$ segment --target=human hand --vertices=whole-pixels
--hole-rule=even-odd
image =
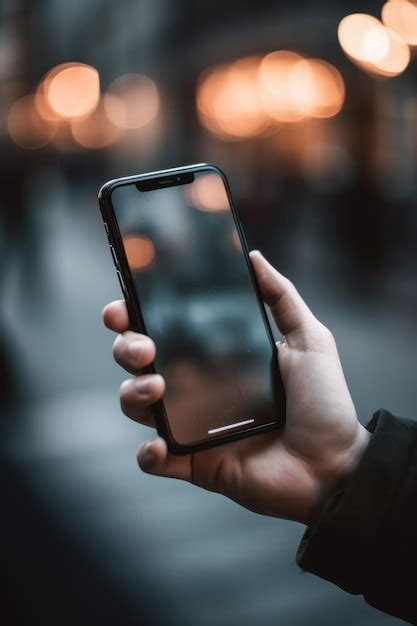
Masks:
[[[159,436],[143,444],[138,451],[138,462],[143,471],[162,476],[186,480],[206,489],[222,493],[247,508],[259,513],[290,519],[309,524],[315,516],[326,492],[344,481],[352,472],[371,436],[357,420],[355,409],[346,383],[333,336],[314,316],[290,281],[276,271],[259,252],[251,252],[251,260],[263,299],[270,308],[275,321],[284,338],[278,345],[279,365],[286,393],[286,424],[282,432],[274,431],[183,456],[174,456],[168,452],[166,442]],[[162,397],[165,386],[163,378],[156,374],[141,374],[141,369],[155,360],[156,347],[150,338],[130,331],[126,305],[122,300],[106,305],[103,313],[104,325],[119,333],[113,348],[115,360],[135,377],[123,382],[120,391],[121,406],[126,415],[146,425],[155,426],[151,405]]]

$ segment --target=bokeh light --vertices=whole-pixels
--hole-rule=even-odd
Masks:
[[[411,45],[417,45],[417,7],[412,3],[405,0],[388,1],[382,8],[382,19],[385,25],[393,30],[407,43]]]
[[[99,103],[100,95],[100,86],[99,75],[96,69],[88,65],[77,63],[68,63],[56,67],[45,77],[42,89],[47,101],[47,104],[53,112],[63,118],[68,119],[86,116],[92,113]]]
[[[390,29],[386,28],[387,33],[389,37],[389,49],[387,54],[376,63],[375,62],[373,68],[375,72],[383,76],[392,77],[399,75],[406,69],[410,61],[411,56],[409,47],[395,32]]]
[[[153,80],[146,76],[138,74],[126,74],[114,80],[108,88],[108,92],[112,98],[106,99],[104,105],[109,119],[116,125],[124,129],[135,129],[140,128],[148,124],[156,118],[158,114],[160,106],[160,101],[159,92],[157,86]]]
[[[201,77],[197,90],[197,106],[199,115],[202,122],[208,129],[226,137],[239,139],[260,134],[268,125],[268,120],[263,112],[257,83],[258,77],[258,70],[261,58],[254,56],[241,59],[228,66],[223,66],[212,69]]]
[[[385,27],[381,24],[372,27],[365,31],[362,43],[362,50],[363,60],[372,63],[376,63],[382,60],[389,52],[390,43],[388,33]]]
[[[149,268],[155,259],[155,248],[153,243],[149,237],[141,234],[134,233],[124,236],[123,241],[125,252],[130,269],[135,272],[143,271]]]
[[[259,77],[262,102],[265,110],[275,121],[291,123],[299,121],[304,118],[306,114],[298,108],[294,99],[294,93],[291,87],[291,74],[295,66],[302,58],[299,54],[289,51],[277,51],[266,55],[262,61],[259,71]]]
[[[374,74],[388,77],[397,76],[405,70],[410,60],[410,51],[408,45],[391,29],[386,27],[376,18],[366,14],[357,13],[349,15],[342,19],[338,28],[339,41],[345,53],[362,68]]]
[[[54,136],[56,132],[56,125],[43,119],[39,114],[35,105],[35,97],[31,94],[23,97],[16,101],[9,110],[7,120],[7,126],[9,134],[14,143],[19,146],[28,149],[36,149],[45,146]]]
[[[387,53],[388,47],[385,32],[382,37],[380,32],[383,32],[383,26],[380,21],[376,18],[367,14],[357,13],[346,16],[342,19],[338,28],[338,36],[340,44],[347,55],[356,60],[363,62],[371,62],[380,60],[381,56]]]
[[[217,111],[220,102],[223,89],[226,82],[227,72],[227,66],[220,66],[207,71],[200,79],[197,88],[197,95],[196,99],[197,105],[197,109],[201,122],[211,131],[220,134],[227,134],[217,117]]]
[[[294,110],[298,110],[302,115],[320,118],[325,118],[334,116],[340,111],[343,105],[345,96],[345,88],[343,79],[339,72],[330,64],[318,59],[303,59],[295,64],[290,73],[290,77],[289,92],[293,93],[294,105]]]
[[[62,116],[55,112],[51,107],[45,93],[45,82],[43,79],[39,84],[35,93],[35,104],[38,114],[45,120],[57,124],[61,123],[67,120],[63,120]]]
[[[197,177],[189,189],[189,202],[196,208],[200,210],[217,212],[227,210],[229,207],[229,202],[224,184],[220,176],[215,173]]]
[[[80,120],[75,119],[71,123],[71,132],[74,139],[79,145],[85,148],[96,149],[100,149],[108,147],[117,142],[123,134],[123,130],[112,122],[107,115],[107,110],[108,106],[117,106],[117,102],[112,101],[117,99],[109,94],[105,94],[101,99],[99,104],[92,114],[88,118],[84,118]]]
[[[341,75],[333,66],[319,59],[305,59],[299,54],[289,51],[277,51],[268,54],[262,59],[256,56],[243,58],[231,64],[212,68],[201,77],[197,87],[197,109],[200,120],[207,129],[223,138],[230,139],[237,139],[266,136],[266,130],[273,131],[281,123],[294,123],[312,117],[326,118],[337,114],[343,106],[345,94],[345,86]]]

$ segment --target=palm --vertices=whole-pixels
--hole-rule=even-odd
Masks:
[[[192,458],[192,480],[197,484],[211,490],[220,492],[250,509],[260,513],[305,521],[314,502],[318,499],[323,478],[320,466],[327,457],[332,468],[336,469],[338,455],[349,445],[356,435],[356,414],[343,375],[335,345],[329,336],[325,352],[301,351],[282,346],[280,353],[280,363],[287,394],[287,421],[283,432],[276,431],[196,454]]]
[[[210,490],[219,492],[234,500],[240,504],[256,512],[276,516],[287,516],[292,517],[293,513],[287,510],[292,507],[288,500],[294,499],[294,508],[297,496],[293,489],[306,482],[305,470],[297,463],[294,456],[286,449],[282,436],[277,431],[235,442],[221,447],[194,454],[192,462],[193,468],[192,481],[196,484]]]

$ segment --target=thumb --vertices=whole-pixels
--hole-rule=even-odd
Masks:
[[[291,344],[291,339],[304,336],[306,330],[315,319],[312,313],[292,283],[275,269],[263,256],[259,251],[251,251],[250,257],[261,294],[264,301],[270,308],[271,312],[279,330],[287,339]]]

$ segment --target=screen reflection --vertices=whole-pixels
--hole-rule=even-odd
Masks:
[[[157,344],[156,370],[166,379],[165,407],[172,438],[180,445],[190,445],[259,425],[278,421],[277,408],[273,398],[277,388],[275,358],[239,239],[223,181],[219,174],[207,170],[194,173],[194,180],[190,183],[142,192],[132,183],[116,187],[112,193],[112,201],[147,332]]]

